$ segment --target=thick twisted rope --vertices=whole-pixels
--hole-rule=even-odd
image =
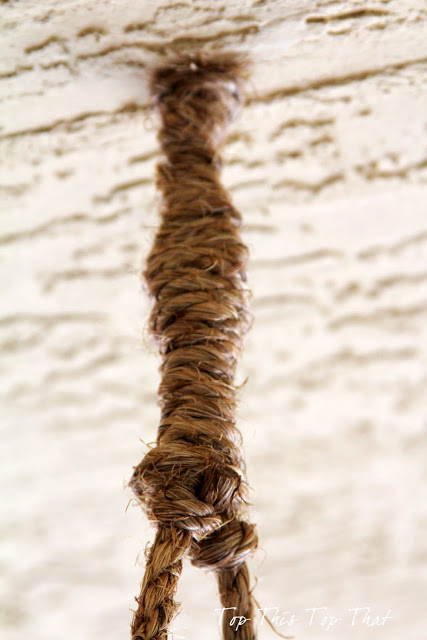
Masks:
[[[146,570],[132,625],[132,640],[158,640],[166,638],[169,626],[178,606],[174,599],[184,557],[188,554],[194,565],[216,572],[222,605],[226,610],[223,616],[223,640],[254,640],[253,609],[248,571],[245,560],[257,546],[255,527],[241,518],[247,495],[240,433],[235,424],[236,392],[234,385],[235,369],[243,338],[250,322],[245,285],[247,251],[238,234],[242,216],[233,206],[219,180],[220,164],[219,152],[227,125],[240,107],[243,64],[235,54],[223,54],[207,57],[199,54],[183,56],[154,71],[151,80],[151,90],[161,116],[159,140],[165,158],[157,168],[157,184],[163,195],[162,221],[147,261],[144,277],[154,302],[149,326],[157,341],[163,359],[159,395],[162,413],[156,444],[135,469],[130,485],[151,521],[157,524],[157,534],[148,556]],[[236,630],[229,623],[235,614],[248,620]]]

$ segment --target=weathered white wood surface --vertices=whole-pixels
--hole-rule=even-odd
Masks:
[[[241,394],[240,425],[244,434],[253,505],[250,515],[258,523],[262,549],[252,567],[259,579],[257,594],[260,605],[298,614],[298,626],[275,628],[303,640],[326,638],[425,639],[426,565],[426,430],[427,56],[426,10],[423,0],[344,1],[205,0],[172,2],[18,0],[2,3],[1,116],[2,381],[4,499],[2,503],[2,639],[114,640],[128,637],[132,603],[144,571],[134,561],[153,534],[138,507],[125,508],[131,495],[125,484],[145,451],[141,442],[155,439],[158,416],[156,397],[158,356],[145,331],[149,304],[140,289],[139,273],[157,223],[157,198],[152,181],[157,154],[156,123],[147,106],[145,69],[166,52],[195,48],[229,48],[250,52],[254,65],[247,105],[226,149],[224,179],[246,220],[244,235],[252,254],[250,275],[255,321],[240,368],[239,380],[249,379]],[[179,589],[184,610],[175,623],[176,637],[218,639],[216,580],[186,565]],[[371,606],[373,615],[384,616],[390,608],[392,619],[370,630],[359,617],[353,627],[348,608]],[[305,609],[323,606],[342,620],[326,633],[317,616],[310,627]],[[259,638],[274,638],[264,622]]]

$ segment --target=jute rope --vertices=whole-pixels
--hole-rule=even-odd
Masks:
[[[257,547],[256,527],[241,518],[248,496],[240,433],[235,423],[236,399],[234,376],[243,337],[250,323],[245,285],[247,250],[240,237],[241,215],[233,206],[219,179],[221,163],[219,154],[227,126],[241,106],[245,63],[235,54],[217,54],[209,57],[198,54],[179,57],[154,71],[151,78],[151,91],[161,117],[159,140],[164,157],[157,170],[157,184],[163,196],[161,223],[147,261],[144,277],[154,302],[150,320],[150,328],[158,343],[162,359],[159,395],[162,414],[155,447],[151,448],[134,471],[130,485],[149,518],[157,525],[157,533],[148,555],[145,575],[132,625],[132,640],[165,639],[178,606],[174,599],[184,557],[188,555],[194,565],[215,571],[223,608],[223,640],[254,640],[253,603],[246,559]],[[229,623],[234,615],[243,616],[248,620],[236,630]]]

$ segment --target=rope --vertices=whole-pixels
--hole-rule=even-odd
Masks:
[[[195,565],[215,572],[222,604],[227,610],[223,616],[223,640],[254,640],[253,603],[246,560],[257,547],[256,528],[241,517],[248,500],[240,433],[235,422],[236,403],[235,370],[244,335],[249,326],[248,293],[245,287],[247,250],[240,237],[241,215],[233,206],[219,179],[221,164],[219,154],[227,126],[242,104],[241,90],[245,67],[244,61],[234,54],[196,55],[181,56],[154,71],[151,77],[151,92],[161,118],[159,141],[164,158],[157,168],[157,185],[163,196],[161,223],[147,261],[144,278],[154,302],[150,319],[150,328],[158,343],[162,359],[159,393],[161,417],[156,444],[135,468],[130,485],[149,518],[157,527],[157,533],[147,559],[146,571],[132,624],[132,640],[166,640],[170,624],[179,607],[174,599],[184,557],[188,555]],[[236,630],[229,624],[235,614],[248,620]]]

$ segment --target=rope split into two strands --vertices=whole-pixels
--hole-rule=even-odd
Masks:
[[[220,151],[228,125],[240,108],[245,64],[235,54],[218,54],[209,57],[199,54],[182,56],[154,70],[151,77],[151,92],[161,118],[159,141],[164,158],[157,168],[157,185],[163,196],[160,226],[147,260],[144,278],[154,302],[150,319],[150,328],[158,343],[162,359],[159,394],[161,415],[156,444],[134,470],[130,485],[149,518],[158,528],[148,555],[145,574],[132,625],[132,640],[164,640],[178,607],[174,599],[184,557],[189,556],[193,565],[214,571],[223,606],[223,640],[254,640],[253,603],[246,560],[258,546],[255,527],[244,519],[242,513],[247,502],[247,488],[240,433],[235,422],[236,403],[235,370],[244,335],[250,324],[246,278],[247,249],[240,237],[241,217],[220,182]],[[236,630],[229,622],[235,614],[248,620]]]

